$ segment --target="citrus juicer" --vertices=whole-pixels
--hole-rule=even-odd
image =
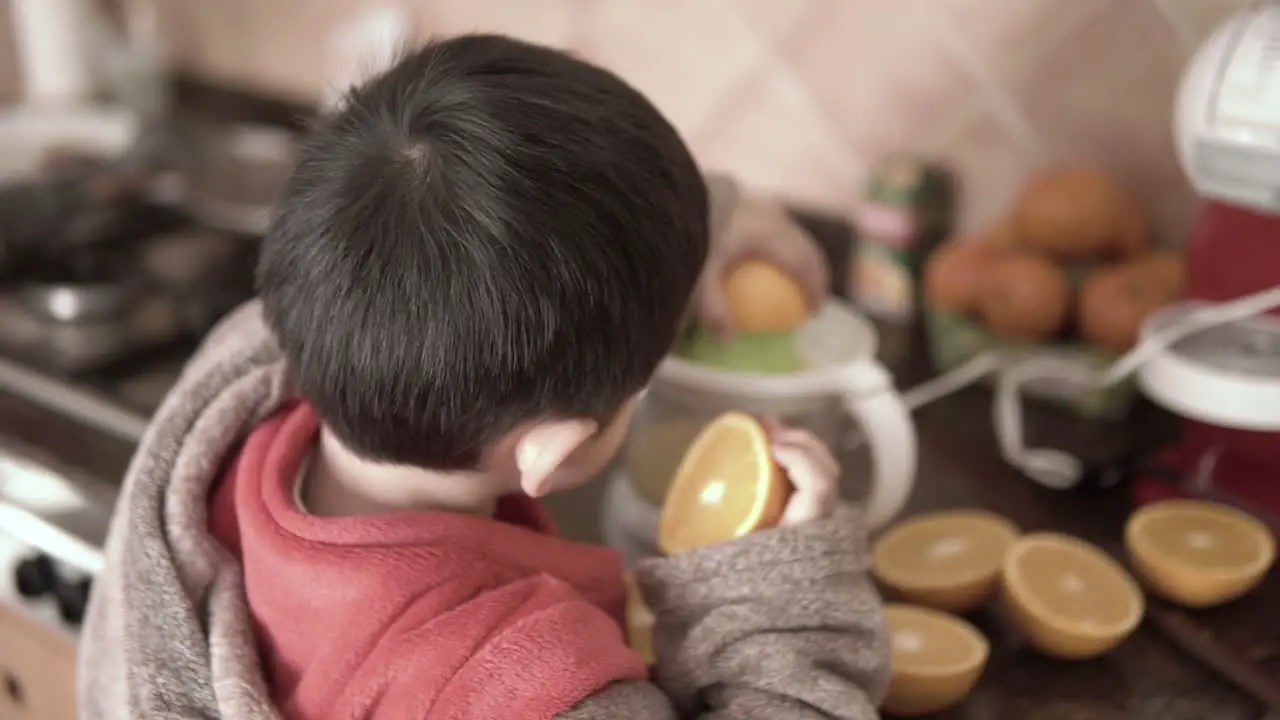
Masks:
[[[786,425],[806,428],[830,447],[842,446],[849,420],[855,421],[870,450],[873,465],[865,505],[869,526],[883,527],[903,510],[914,484],[917,456],[915,425],[889,371],[876,360],[878,336],[874,325],[845,302],[829,297],[825,305],[795,332],[795,345],[803,370],[782,374],[739,372],[711,366],[670,354],[659,367],[641,403],[622,455],[623,461],[609,482],[601,524],[607,543],[633,559],[654,552],[660,505],[680,460],[702,426],[729,410],[777,419]]]

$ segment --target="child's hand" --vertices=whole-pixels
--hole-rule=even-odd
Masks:
[[[828,517],[834,512],[839,500],[839,464],[825,445],[808,431],[771,424],[768,428],[775,460],[786,473],[794,489],[779,522],[780,526],[792,526]]]
[[[736,331],[724,287],[725,276],[734,265],[748,259],[760,259],[775,265],[795,278],[804,290],[813,309],[821,307],[829,291],[830,274],[826,257],[815,239],[790,216],[779,201],[756,197],[746,197],[739,202],[724,231],[712,241],[699,285],[695,293],[695,308],[699,323],[724,339],[731,338]]]

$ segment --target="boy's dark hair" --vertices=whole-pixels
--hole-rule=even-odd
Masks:
[[[644,97],[613,74],[560,52],[499,36],[473,35],[432,43],[351,92],[303,141],[296,170],[263,246],[256,278],[267,316],[305,396],[344,443],[369,459],[441,469],[472,469],[486,446],[522,422],[548,417],[609,419],[646,382],[672,343],[708,250],[707,199],[703,179],[676,131]]]

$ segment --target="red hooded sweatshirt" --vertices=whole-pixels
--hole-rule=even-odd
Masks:
[[[616,680],[645,678],[644,661],[626,647],[621,629],[625,600],[621,561],[613,551],[559,539],[544,507],[525,496],[505,498],[492,519],[444,512],[412,512],[356,517],[309,516],[294,500],[303,461],[315,447],[321,423],[310,405],[286,406],[252,433],[211,498],[211,532],[240,560],[267,681],[284,717],[302,720],[356,718],[417,719],[548,719],[564,712]]]

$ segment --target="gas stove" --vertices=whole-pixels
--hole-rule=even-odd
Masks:
[[[100,108],[42,113],[0,113],[0,142],[6,142],[6,153],[0,155],[0,390],[125,438],[137,440],[139,421],[154,409],[195,344],[217,319],[252,294],[252,277],[261,223],[250,228],[211,225],[205,188],[203,163],[192,163],[190,156],[216,155],[217,148],[187,131],[187,120],[142,127],[131,117]],[[276,144],[288,146],[287,135]]]
[[[219,317],[251,296],[259,236],[244,228],[212,227],[180,199],[152,190],[142,193],[118,158],[131,137],[126,127],[95,111],[50,124],[46,117],[20,122],[0,112],[0,218],[0,601],[20,606],[46,623],[74,633],[94,575],[103,563],[103,548],[120,481],[151,417],[203,336]],[[72,158],[75,172],[49,177],[50,160],[31,149],[68,140],[75,146],[97,148],[111,170],[103,176],[104,162]]]
[[[114,243],[111,251],[129,259],[128,271],[115,276],[77,277],[62,266],[0,283],[0,531],[12,537],[15,550],[2,559],[14,590],[5,599],[23,606],[48,623],[74,633],[95,572],[102,563],[102,549],[120,479],[148,421],[202,336],[221,315],[250,296],[256,240],[208,230],[184,221]]]
[[[73,631],[79,623],[92,578],[103,564],[103,550],[120,477],[127,464],[132,443],[68,419],[61,414],[4,394],[0,395],[0,601],[24,607],[47,625]]]
[[[5,533],[0,532],[0,576],[0,602],[21,608],[27,618],[57,633],[74,640],[82,622],[88,592],[92,585],[91,577],[76,570],[69,571],[65,566]]]
[[[12,271],[7,281],[0,281],[0,354],[65,376],[92,373],[190,336],[199,336],[221,315],[250,295],[257,240],[198,227],[175,212],[155,213],[153,222],[137,222],[131,233],[91,247],[65,249],[55,257],[45,257]]]
[[[92,577],[82,571],[68,570],[46,553],[35,551],[25,555],[15,564],[13,572],[13,586],[18,596],[31,603],[50,602],[61,621],[71,628],[79,627],[83,619],[92,583]]]
[[[111,405],[144,417],[154,410],[197,341],[222,315],[251,296],[257,238],[222,233],[178,219],[96,250],[121,259],[112,273],[76,273],[74,252],[62,263],[43,263],[40,269],[0,283],[0,389],[114,433],[139,434],[139,423],[110,410]]]

